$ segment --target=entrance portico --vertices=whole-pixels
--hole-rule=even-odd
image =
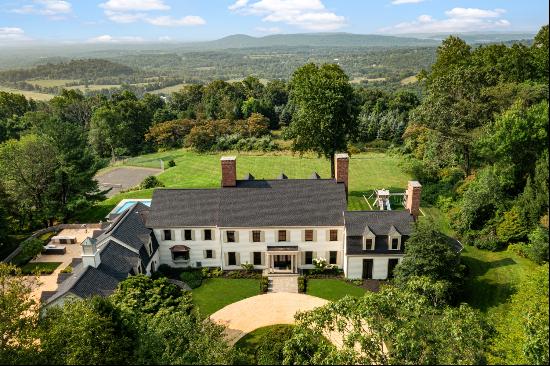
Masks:
[[[298,258],[299,252],[297,246],[268,246],[267,252],[266,252],[268,268],[268,273],[298,273]]]

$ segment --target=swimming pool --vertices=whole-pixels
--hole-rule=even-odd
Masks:
[[[139,202],[145,205],[150,207],[151,205],[151,200],[143,200],[139,199],[141,200],[124,200],[119,203],[111,213],[115,213],[118,214],[123,212],[133,205]]]

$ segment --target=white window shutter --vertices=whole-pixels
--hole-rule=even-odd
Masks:
[[[299,241],[304,242],[305,242],[305,231],[307,230],[301,230],[301,240]]]
[[[235,243],[238,243],[239,241],[239,232],[236,230],[234,231],[235,235],[234,233],[235,239]]]
[[[193,229],[191,229],[191,240],[194,241],[195,241],[195,230]]]
[[[236,261],[236,265],[240,265],[241,264],[240,259],[240,253],[236,252],[238,253],[235,253]]]
[[[328,242],[330,241],[330,230],[326,230],[325,237],[325,241]]]
[[[261,255],[261,265],[264,266],[265,264],[266,255],[265,252],[262,252]]]
[[[222,238],[224,243],[227,243],[227,231],[223,231],[222,234]]]
[[[203,258],[206,259],[207,257],[207,251],[205,250],[203,250]]]
[[[261,230],[263,231],[260,231],[260,240],[261,242],[265,242],[265,231]]]
[[[215,259],[216,257],[216,251],[214,250],[212,250],[212,259]]]
[[[248,241],[251,242],[253,242],[253,231],[251,230],[249,230],[249,237]]]
[[[201,230],[200,231],[201,235],[200,236],[201,241],[204,241],[205,239],[205,230],[203,229]]]
[[[227,267],[229,265],[228,258],[229,258],[228,253],[224,253],[224,262]]]
[[[317,230],[313,230],[313,240],[314,242],[317,241]]]

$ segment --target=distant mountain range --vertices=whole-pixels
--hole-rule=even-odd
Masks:
[[[257,37],[240,34],[228,36],[217,40],[180,44],[180,47],[204,50],[227,49],[285,47],[343,47],[347,48],[354,47],[408,47],[437,46],[449,34],[415,34],[399,36],[379,35],[369,35],[345,33],[311,33],[307,34],[280,34]],[[463,33],[458,35],[469,43],[479,43],[506,42],[514,40],[528,40],[534,37],[534,33]]]

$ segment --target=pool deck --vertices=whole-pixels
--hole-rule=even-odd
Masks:
[[[150,206],[151,200],[152,199],[136,199],[132,198],[134,199],[124,199],[119,202],[115,207],[107,216],[108,217],[113,214],[117,214],[121,212],[118,211],[128,203],[134,203],[141,202],[147,205],[148,206]],[[144,203],[146,202],[150,203],[148,204]]]

